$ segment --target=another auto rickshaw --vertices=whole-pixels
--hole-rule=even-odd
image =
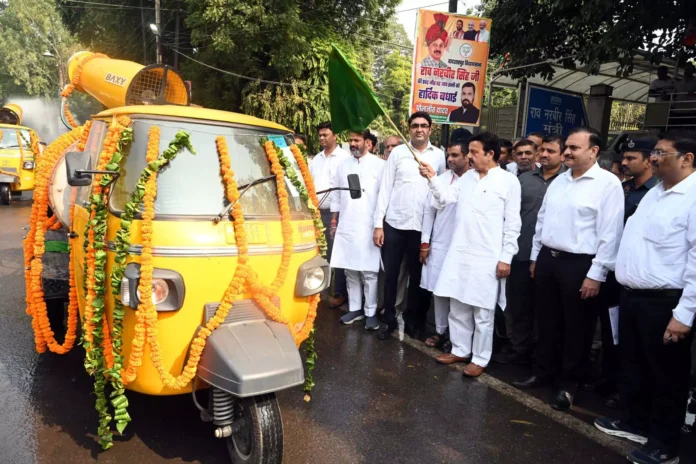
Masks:
[[[36,159],[41,150],[37,134],[30,128],[21,126],[22,110],[18,105],[8,104],[0,109],[0,204],[9,205],[13,198],[21,196],[22,192],[33,190],[34,186],[34,171]]]
[[[325,246],[313,183],[302,152],[295,146],[291,131],[275,123],[245,115],[189,106],[189,92],[180,75],[165,65],[144,66],[82,51],[69,61],[70,86],[63,93],[65,98],[74,89],[89,93],[109,108],[48,146],[39,164],[32,219],[25,246],[28,312],[32,317],[37,350],[64,353],[77,341],[77,327],[81,327],[86,369],[94,376],[101,446],[111,447],[112,421],[120,433],[130,419],[123,388],[155,396],[191,393],[204,421],[213,422],[215,436],[225,440],[232,462],[280,464],[283,453],[283,427],[275,392],[306,382],[298,346],[311,334],[320,292],[330,284],[330,267],[319,251]],[[69,283],[66,338],[60,343],[53,333],[51,310],[45,305],[46,269],[51,269],[51,254],[42,234],[61,223],[68,232],[70,263],[63,276]],[[195,392],[208,388],[209,404],[201,406]]]

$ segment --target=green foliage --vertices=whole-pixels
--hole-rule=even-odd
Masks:
[[[634,51],[647,48],[657,62],[663,56],[672,57],[683,51],[687,57],[696,55],[696,48],[681,46],[690,20],[696,22],[696,3],[692,0],[627,0],[623,1],[607,0],[592,0],[581,2],[570,0],[543,1],[535,0],[483,0],[481,13],[492,18],[491,53],[501,55],[509,52],[511,57],[510,68],[555,59],[566,58],[560,63],[572,68],[576,61],[584,64],[586,71],[597,72],[601,64],[614,61],[620,63],[619,73],[624,76],[632,72]],[[553,75],[553,70],[548,64],[514,71],[514,77],[528,76],[538,72],[548,79]]]
[[[16,94],[49,96],[57,94],[59,86],[59,77],[67,60],[77,49],[75,40],[63,23],[54,1],[48,0],[4,1],[0,7],[0,88],[4,97]],[[43,54],[48,51],[54,56],[48,57]]]

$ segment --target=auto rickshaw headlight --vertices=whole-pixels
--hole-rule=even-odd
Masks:
[[[161,279],[153,279],[152,284],[151,297],[153,305],[157,305],[166,301],[169,295],[169,288],[168,284],[165,280]],[[142,300],[139,289],[136,293],[139,300]]]
[[[152,293],[152,301],[155,307],[158,312],[177,311],[183,307],[185,292],[184,282],[182,276],[178,273],[172,270],[156,268],[153,270]],[[138,288],[140,279],[140,265],[136,263],[130,263],[126,268],[122,279],[121,288],[121,300],[124,306],[136,309],[140,302],[140,292]]]
[[[331,273],[329,263],[319,255],[299,266],[295,291],[296,296],[303,297],[317,294],[329,286],[331,278]]]
[[[23,164],[23,169],[28,170],[34,169],[35,165],[34,161],[25,161]]]
[[[324,271],[321,267],[317,267],[308,271],[306,275],[305,274],[304,285],[305,289],[310,290],[315,290],[321,286],[324,281],[325,277]]]

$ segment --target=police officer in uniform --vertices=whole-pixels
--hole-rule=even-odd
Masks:
[[[680,428],[684,422],[690,375],[692,330],[696,308],[696,132],[675,131],[667,133],[657,144],[651,157],[661,182],[645,195],[633,216],[627,222],[616,261],[616,278],[623,287],[620,308],[619,336],[623,378],[621,384],[627,401],[628,415],[625,420],[597,419],[594,425],[605,433],[644,444],[642,448],[633,451],[626,457],[632,463],[679,463]]]

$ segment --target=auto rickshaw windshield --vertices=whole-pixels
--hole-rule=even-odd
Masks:
[[[4,129],[0,129],[2,132],[2,138],[0,141],[0,149],[15,148],[19,148],[21,143],[22,148],[29,149],[30,137],[29,131],[25,130],[21,130],[2,128]],[[18,132],[21,134],[18,136]]]
[[[288,159],[299,173],[299,169],[285,140],[292,140],[291,134],[284,134],[253,127],[234,127],[191,122],[148,119],[133,119],[134,140],[126,154],[120,177],[115,183],[110,202],[111,211],[118,213],[123,210],[146,164],[146,156],[148,133],[151,126],[156,125],[161,128],[160,153],[167,148],[168,144],[179,130],[188,131],[195,155],[185,149],[168,165],[158,175],[155,213],[157,217],[190,216],[214,218],[227,205],[223,183],[220,176],[220,163],[215,140],[219,136],[224,136],[227,142],[231,163],[238,185],[246,184],[257,179],[272,175],[266,155],[261,143],[262,139],[269,137],[283,149]],[[275,182],[265,182],[251,187],[240,200],[246,217],[280,217]],[[290,209],[295,219],[310,219],[311,215],[307,206],[287,177],[286,186],[291,198]]]

